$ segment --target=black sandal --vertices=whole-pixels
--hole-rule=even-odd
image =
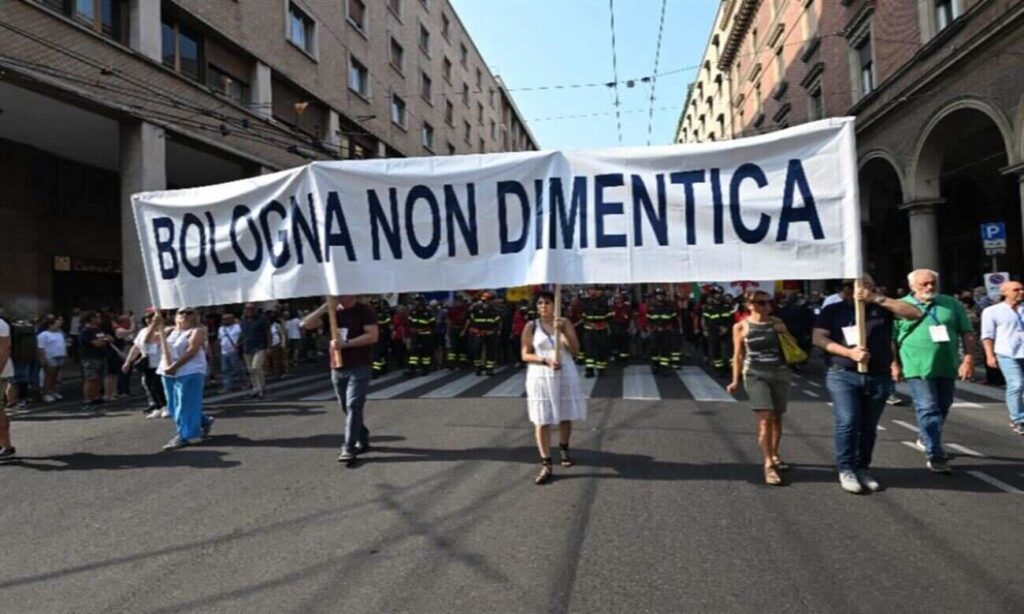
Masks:
[[[553,474],[552,469],[552,463],[551,458],[542,458],[541,463],[541,469],[536,476],[533,482],[538,485],[542,485],[548,483],[551,479]]]
[[[569,453],[569,444],[559,444],[560,453],[561,457],[561,466],[566,467],[570,467],[574,465],[574,463]]]

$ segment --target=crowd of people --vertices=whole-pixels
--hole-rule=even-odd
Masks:
[[[867,277],[856,291],[852,280],[840,284],[835,294],[772,293],[759,288],[735,297],[714,283],[687,294],[656,286],[643,293],[634,288],[592,286],[559,296],[538,287],[522,301],[490,292],[452,293],[444,300],[413,293],[393,306],[383,297],[338,297],[338,337],[328,335],[327,304],[304,310],[300,304],[263,309],[253,306],[178,309],[173,317],[150,308],[137,323],[134,313],[73,310],[68,320],[50,314],[33,321],[0,319],[0,384],[7,408],[59,401],[64,366],[76,360],[81,374],[83,407],[102,413],[102,404],[130,394],[134,372],[146,394],[146,418],[173,417],[176,434],[163,448],[172,451],[208,437],[214,420],[203,412],[204,388],[216,385],[225,393],[245,389],[253,400],[265,397],[268,379],[281,378],[302,363],[331,355],[331,379],[347,423],[339,461],[349,464],[371,447],[363,411],[370,381],[395,368],[412,378],[437,369],[470,369],[480,376],[494,375],[498,366],[526,367],[527,413],[534,426],[542,466],[534,481],[542,485],[553,477],[549,429],[558,426],[561,466],[573,466],[569,448],[573,422],[585,419],[587,411],[576,365],[582,365],[583,377],[599,377],[613,364],[642,363],[661,376],[683,366],[684,356],[696,354],[728,380],[727,391],[735,393],[742,383],[757,421],[766,484],[779,485],[788,466],[779,449],[791,375],[816,347],[823,355],[835,421],[834,442],[840,485],[849,492],[875,491],[881,486],[869,473],[878,422],[887,402],[894,402],[894,382],[909,382],[927,467],[938,474],[951,472],[942,443],[943,426],[953,400],[956,379],[971,380],[980,356],[990,383],[1004,376],[1012,431],[1024,436],[1024,285],[1007,281],[997,302],[976,289],[949,295],[937,294],[938,273],[922,269],[908,274],[908,291],[886,292]],[[0,459],[14,457],[7,418],[0,420]],[[855,324],[856,303],[865,305],[865,331],[862,339]],[[557,302],[561,302],[563,317],[554,317]]]

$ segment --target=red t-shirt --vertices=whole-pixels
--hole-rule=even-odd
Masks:
[[[378,319],[375,310],[362,303],[357,302],[351,308],[345,309],[338,305],[337,313],[338,329],[347,329],[347,339],[353,339],[365,334],[365,327],[378,324]],[[359,347],[342,349],[342,359],[344,368],[369,366],[372,362],[372,344]]]
[[[642,331],[648,331],[648,307],[646,303],[641,303],[638,307],[636,319],[637,325]]]

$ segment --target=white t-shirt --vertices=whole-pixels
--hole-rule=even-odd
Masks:
[[[285,322],[287,337],[290,340],[302,340],[301,321],[298,317],[294,317],[290,319]]]
[[[0,372],[0,378],[14,378],[14,370],[13,361],[9,355],[6,364]],[[0,339],[5,337],[11,342],[11,334],[10,327],[7,322],[0,320]]]
[[[239,339],[241,334],[241,329],[240,324],[236,323],[229,326],[222,325],[218,331],[218,338],[222,355],[233,354],[238,352]]]
[[[279,347],[281,344],[281,325],[277,322],[273,322],[270,329],[271,335],[271,347]]]
[[[37,334],[37,347],[43,350],[47,360],[55,358],[61,358],[66,356],[66,342],[63,332],[59,331],[54,332],[46,330]]]
[[[148,331],[148,327],[143,327],[137,334],[133,343],[138,349],[148,360],[149,368],[153,369],[157,368],[162,358],[162,352],[160,344],[158,340],[153,343],[146,343]]]

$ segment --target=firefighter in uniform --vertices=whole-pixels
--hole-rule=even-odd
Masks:
[[[501,315],[497,308],[490,302],[494,295],[488,291],[480,294],[480,300],[469,309],[469,314],[464,330],[468,330],[470,337],[470,343],[473,360],[477,375],[481,375],[486,371],[486,375],[494,375],[497,358],[499,335],[501,323]]]
[[[703,310],[703,326],[708,345],[707,356],[709,363],[716,369],[725,371],[729,366],[732,354],[731,334],[733,322],[733,311],[722,295],[723,291],[720,286],[714,286]]]
[[[372,365],[373,377],[376,378],[387,372],[389,357],[388,349],[391,342],[391,333],[390,329],[392,313],[390,306],[386,300],[380,297],[375,296],[370,299],[370,305],[377,315],[379,331],[378,341],[373,348],[373,360]]]
[[[468,306],[461,294],[456,294],[447,311],[448,324],[447,331],[447,347],[446,362],[449,369],[454,369],[468,365],[467,340],[463,331],[468,315]]]
[[[632,321],[632,306],[623,293],[616,293],[612,306],[611,343],[613,358],[621,364],[626,364],[630,357],[630,328]]]
[[[426,305],[422,295],[418,294],[413,296],[414,305],[409,313],[410,326],[413,334],[412,341],[412,347],[408,361],[406,375],[416,375],[418,370],[422,375],[431,370],[432,366],[435,347],[435,337],[436,317],[432,309]]]
[[[655,288],[654,293],[654,299],[648,307],[647,316],[650,330],[651,362],[652,371],[656,373],[667,374],[671,368],[672,335],[676,318],[675,310],[666,297],[663,288]]]
[[[602,374],[607,367],[610,345],[610,325],[612,318],[612,312],[600,287],[592,286],[589,291],[590,296],[583,301],[583,321],[586,364],[585,377],[593,377],[596,369],[598,374]]]
[[[675,316],[673,324],[672,344],[671,348],[670,361],[673,368],[678,369],[682,368],[683,345],[685,338],[685,329],[684,320],[688,313],[688,309],[685,297],[681,294],[676,294],[674,301],[672,301]]]

